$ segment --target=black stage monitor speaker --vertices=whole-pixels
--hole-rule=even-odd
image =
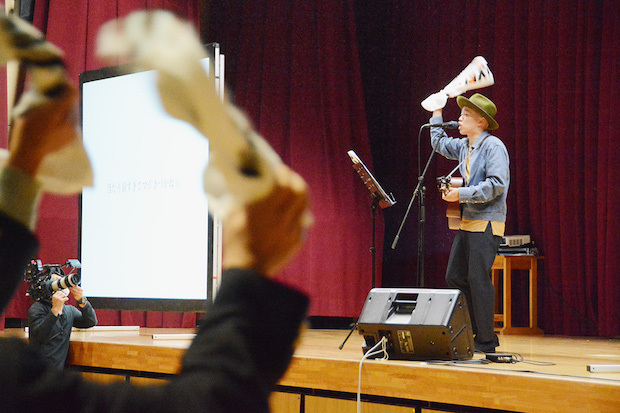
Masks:
[[[470,316],[465,299],[459,290],[447,289],[433,289],[411,288],[407,289],[375,288],[370,291],[358,321],[358,333],[364,336],[365,342],[362,347],[364,354],[383,338],[387,338],[387,351],[390,359],[409,360],[464,360],[473,358],[474,344]],[[373,357],[382,357],[382,353]]]

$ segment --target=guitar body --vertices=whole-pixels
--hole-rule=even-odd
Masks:
[[[448,226],[450,230],[458,230],[461,222],[461,217],[460,204],[457,200],[457,202],[447,202],[446,216],[448,220]],[[463,185],[463,177],[442,177],[437,179],[438,185],[439,190],[443,193],[447,193],[451,188],[457,188]]]

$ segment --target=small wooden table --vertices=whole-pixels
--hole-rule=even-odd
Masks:
[[[503,270],[503,314],[495,313],[495,321],[501,322],[502,326],[498,331],[503,334],[543,335],[544,333],[537,325],[537,273],[538,261],[544,259],[544,257],[529,255],[508,256],[504,255],[497,255],[492,267],[492,282],[495,287],[496,299],[496,304],[498,304],[499,286],[499,272]],[[512,280],[512,270],[529,270],[529,327],[512,327],[512,321],[511,301],[512,295],[511,288]]]

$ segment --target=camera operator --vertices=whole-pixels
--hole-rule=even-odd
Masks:
[[[47,359],[51,366],[63,369],[65,365],[69,350],[72,327],[83,328],[89,328],[95,326],[97,322],[95,311],[84,295],[82,287],[76,285],[68,288],[55,291],[51,297],[49,295],[33,303],[28,312],[29,338],[30,345]],[[70,293],[78,303],[78,308],[66,304]],[[61,279],[60,275],[55,273],[50,276],[52,281]]]

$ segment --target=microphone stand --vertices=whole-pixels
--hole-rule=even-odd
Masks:
[[[418,182],[412,196],[405,214],[392,244],[391,248],[395,249],[406,220],[415,199],[419,196],[419,232],[418,236],[417,273],[417,285],[424,288],[425,276],[424,272],[425,222],[425,195],[426,189],[423,185],[428,169],[436,152],[433,147],[424,169],[420,174],[420,138],[423,128],[436,125],[426,124],[420,127],[418,135]]]

